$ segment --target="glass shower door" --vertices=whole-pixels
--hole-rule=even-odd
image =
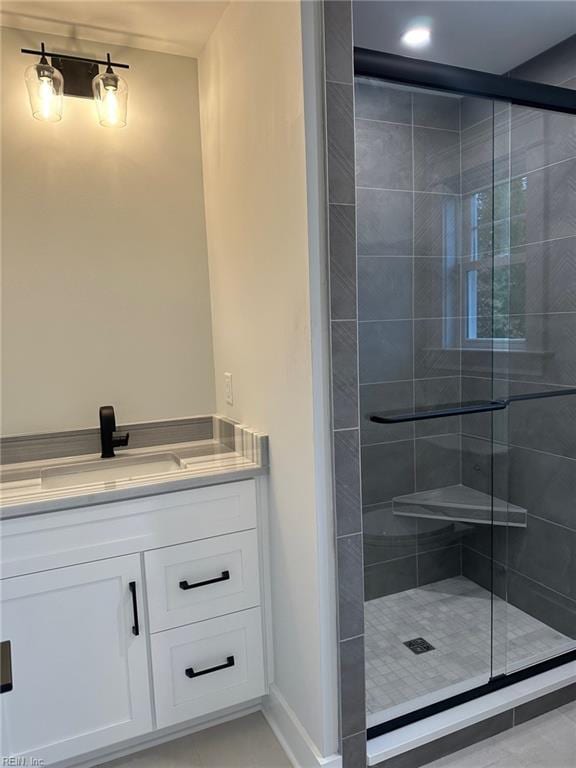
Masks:
[[[510,400],[509,408],[498,416],[501,422],[496,448],[500,439],[506,454],[495,462],[496,475],[501,475],[508,491],[508,528],[494,530],[494,592],[506,600],[506,609],[495,614],[494,637],[496,672],[510,674],[576,649],[576,116],[512,105],[507,112],[509,135],[509,205],[507,295],[499,307],[508,338],[502,358],[500,389]],[[525,510],[523,525],[512,522],[519,516],[518,509]]]
[[[486,120],[463,130],[462,303],[463,308],[462,399],[500,402],[504,407],[479,416],[463,417],[462,471],[464,484],[490,495],[492,526],[472,528],[463,540],[463,575],[491,592],[491,680],[530,667],[576,648],[576,313],[576,117],[501,102],[485,103]],[[485,158],[472,164],[466,158]],[[479,112],[481,102],[473,100]]]
[[[495,321],[493,287],[496,281],[505,287],[509,255],[494,245],[495,222],[508,220],[508,188],[495,185],[509,180],[504,133],[494,130],[499,118],[494,103],[394,85],[378,80],[359,78],[356,83],[356,121],[358,297],[365,585],[367,724],[376,726],[487,684],[493,676],[493,640],[497,623],[503,636],[494,603],[493,554],[493,525],[507,526],[507,488],[495,486],[495,449],[508,453],[507,437],[501,435],[497,449],[490,403],[495,401],[494,350],[506,347],[505,329]],[[506,224],[496,226],[498,242],[506,237]]]
[[[512,318],[511,307],[522,281],[510,261],[510,104],[471,97],[464,97],[461,104],[462,168],[461,324],[461,406],[472,407],[477,402],[480,413],[462,416],[461,441],[462,483],[477,514],[476,520],[469,514],[469,523],[462,537],[462,575],[472,587],[476,601],[475,620],[491,627],[487,652],[488,682],[506,671],[508,620],[505,580],[505,552],[501,548],[511,525],[524,525],[525,511],[510,502],[508,465],[509,459],[509,438],[507,412],[509,351],[522,333],[522,327]]]
[[[482,687],[501,677],[576,648],[576,135],[576,118],[515,107],[508,103],[393,85],[380,79],[358,78],[355,85],[357,196],[358,305],[365,600],[367,713],[369,727],[400,722],[405,715]]]

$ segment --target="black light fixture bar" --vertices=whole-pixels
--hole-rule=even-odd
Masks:
[[[118,68],[129,69],[129,65],[121,63],[113,62],[106,60],[100,60],[92,58],[59,53],[50,52],[42,50],[35,50],[22,48],[21,53],[30,55],[41,56],[66,60],[90,63],[102,66],[110,66]]]
[[[515,395],[489,401],[472,401],[464,402],[459,405],[455,404],[448,404],[441,408],[435,409],[422,409],[409,412],[381,412],[370,414],[369,421],[382,424],[393,424],[443,418],[454,416],[488,412],[506,409],[511,403],[567,396],[576,395],[576,388],[567,388],[563,389]]]
[[[506,101],[523,106],[571,114],[576,114],[576,90],[532,82],[500,75],[357,47],[354,48],[354,75],[379,78],[408,85],[490,99]]]

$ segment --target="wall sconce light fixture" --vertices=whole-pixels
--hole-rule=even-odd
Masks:
[[[107,54],[108,63],[105,73],[96,75],[91,83],[100,123],[103,127],[121,127],[126,125],[128,88],[125,80],[114,73],[110,61],[110,54]]]
[[[42,43],[39,63],[28,67],[25,72],[25,80],[28,91],[33,117],[39,120],[54,122],[61,120],[62,116],[64,85],[63,77],[59,70],[49,64],[45,52],[44,43]]]
[[[112,62],[109,53],[106,61],[83,57],[45,52],[45,43],[41,43],[41,51],[21,49],[22,54],[36,55],[40,56],[40,62],[27,68],[25,78],[33,114],[36,119],[55,122],[62,118],[63,104],[63,94],[83,98],[94,98],[100,124],[106,127],[122,127],[126,125],[128,88],[125,80],[116,74],[111,67],[128,69],[129,65]],[[99,66],[106,66],[105,72],[100,74]]]

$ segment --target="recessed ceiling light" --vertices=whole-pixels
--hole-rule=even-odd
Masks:
[[[417,27],[413,27],[407,30],[401,39],[404,45],[414,48],[419,48],[427,46],[431,40],[431,31],[429,27],[419,26]]]

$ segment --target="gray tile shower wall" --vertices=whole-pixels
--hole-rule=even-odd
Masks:
[[[366,420],[370,412],[479,399],[524,388],[574,384],[572,359],[568,353],[576,304],[572,287],[576,273],[573,134],[558,136],[570,121],[483,101],[414,93],[365,78],[354,83],[351,3],[347,0],[324,0],[324,17],[328,151],[327,158],[332,377],[340,659],[340,731],[344,768],[365,768],[364,600],[462,573],[511,600],[515,605],[565,633],[573,633],[576,614],[573,588],[562,583],[575,567],[557,532],[573,532],[576,398],[523,406],[525,415],[492,421],[479,416],[382,427]],[[488,527],[403,517],[392,513],[393,496],[440,483],[466,482],[528,507],[535,524],[524,531],[497,530],[494,568]],[[510,301],[499,310],[518,328],[528,328],[536,349],[516,348],[513,355],[465,346],[465,261],[471,257],[473,226],[479,280],[492,280],[492,250],[510,259]],[[529,63],[523,76],[576,87],[575,39]],[[559,572],[552,574],[528,531],[539,535],[559,558]],[[496,438],[495,477],[490,479],[492,437]],[[510,206],[507,181],[512,167],[515,173]],[[569,186],[566,196],[556,195],[551,184]],[[503,182],[492,195],[492,175]],[[557,136],[548,146],[542,146],[542,138]],[[477,196],[473,221],[471,198]],[[518,150],[510,156],[510,139]]]
[[[576,449],[576,397],[515,405],[508,414],[389,426],[374,425],[366,420],[372,410],[408,409],[410,405],[441,404],[576,385],[576,307],[573,287],[576,271],[576,185],[576,122],[575,118],[471,99],[458,100],[413,94],[366,79],[356,82],[359,366],[364,524],[370,521],[371,532],[365,535],[366,597],[370,599],[422,583],[420,574],[436,573],[420,564],[415,528],[413,552],[390,524],[392,498],[403,493],[461,482],[526,507],[534,521],[525,531],[511,530],[496,575],[499,582],[508,574],[511,601],[526,610],[533,604],[534,616],[575,635],[572,581],[575,571],[572,539]],[[510,273],[508,301],[498,306],[501,324],[523,331],[524,342],[498,350],[470,344],[465,327],[464,286],[468,262],[474,257],[479,278],[491,286],[494,273],[493,250]],[[462,536],[461,564],[465,574],[485,582],[481,548],[482,532],[470,527]],[[546,65],[571,76],[564,85],[576,87],[576,44],[574,40],[545,55]],[[540,567],[535,552],[539,538],[553,552],[542,553]],[[555,485],[553,492],[534,492],[535,481]],[[444,567],[458,560],[438,547]],[[460,267],[446,269],[452,253]],[[408,147],[405,129],[411,125],[413,139]],[[498,442],[493,463],[491,437]],[[383,528],[376,533],[378,514]],[[406,187],[412,169],[412,188]]]
[[[570,350],[574,340],[576,303],[572,287],[576,273],[575,134],[567,118],[469,99],[457,100],[410,92],[363,79],[353,87],[350,3],[325,2],[329,153],[328,157],[333,388],[341,657],[341,732],[345,768],[364,767],[363,642],[362,587],[368,599],[463,573],[565,634],[576,636],[576,603],[573,585],[576,401],[567,399],[525,404],[505,419],[476,416],[426,423],[381,427],[366,420],[371,411],[460,401],[576,383],[576,368]],[[393,514],[392,499],[403,492],[461,481],[529,508],[527,530],[498,529],[493,540],[487,528],[401,517]],[[492,279],[492,252],[506,257],[510,264],[509,303],[501,305],[502,321],[523,331],[530,346],[517,345],[512,354],[466,346],[463,319],[466,263],[472,254],[473,229],[479,281]],[[530,62],[520,76],[576,87],[575,39],[540,57],[544,75],[537,75],[539,62]],[[356,167],[351,152],[352,120],[356,120]],[[492,176],[504,183],[492,193]],[[492,436],[497,442],[493,461]]]
[[[576,386],[576,165],[576,118],[513,106],[508,112],[510,142],[511,206],[508,232],[510,240],[510,294],[514,298],[504,312],[511,317],[509,327],[521,328],[521,341],[504,352],[495,352],[497,382],[490,383],[490,359],[473,352],[463,355],[462,396],[472,399],[505,392],[516,394]],[[576,398],[567,398],[519,403],[511,407],[506,417],[495,419],[495,437],[504,443],[495,455],[493,480],[500,496],[528,509],[528,528],[495,531],[496,583],[507,587],[507,598],[512,604],[563,633],[576,639],[576,520],[573,513],[576,496]],[[466,482],[481,489],[490,486],[489,445],[491,423],[485,416],[463,419],[462,471]],[[570,39],[514,71],[511,76],[576,88],[576,38]],[[463,574],[483,585],[490,577],[490,547],[485,532],[478,531],[463,539]],[[509,212],[501,211],[505,232]]]
[[[352,5],[350,0],[323,0],[324,30],[328,200],[328,226],[331,350],[332,410],[334,465],[335,527],[336,531],[340,692],[339,703],[341,750],[344,768],[366,768],[366,730],[364,652],[364,597],[359,413],[356,228],[357,211],[355,182]],[[372,246],[379,251],[377,217],[375,212],[372,216],[375,227]],[[391,237],[384,229],[382,236]]]
[[[360,415],[366,599],[372,599],[461,574],[460,534],[452,524],[426,525],[429,521],[397,517],[391,508],[394,496],[460,482],[460,421],[456,418],[438,422],[392,426],[373,424],[367,418],[373,410],[410,410],[415,406],[453,402],[460,400],[460,355],[459,351],[460,297],[457,257],[461,184],[460,163],[460,107],[458,99],[397,89],[375,80],[357,78],[355,87]]]
[[[462,527],[455,523],[405,517],[393,514],[391,502],[364,507],[363,520],[365,571],[365,598],[369,600],[460,575],[462,571],[461,552]]]

